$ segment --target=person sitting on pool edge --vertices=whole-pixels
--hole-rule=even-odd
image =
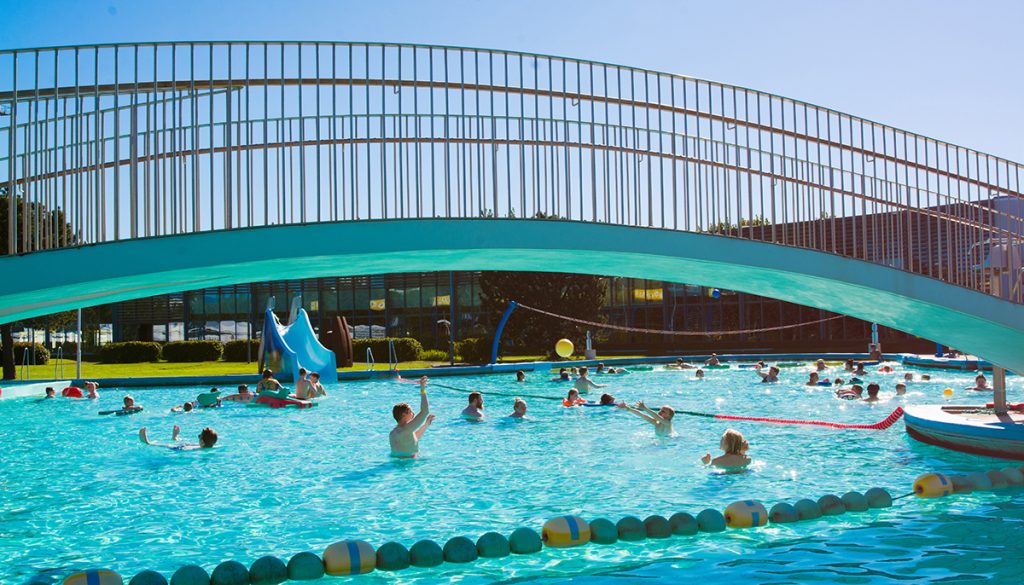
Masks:
[[[867,396],[864,400],[864,402],[878,402],[879,400],[878,393],[879,395],[880,388],[879,384],[875,383],[869,383],[867,387]]]
[[[579,405],[586,403],[586,400],[580,397],[579,391],[573,388],[568,391],[567,397],[562,401],[564,407],[571,407]]]
[[[484,419],[482,394],[479,392],[471,392],[468,397],[468,406],[461,412],[461,416],[466,419],[477,421]]]
[[[527,410],[527,404],[523,399],[516,397],[514,400],[513,408],[513,412],[509,416],[509,418],[524,418]]]
[[[979,373],[975,379],[975,386],[967,389],[971,390],[980,391],[991,391],[994,389],[988,386],[987,382],[987,378],[983,374]]]
[[[768,373],[757,371],[758,375],[760,375],[762,379],[762,383],[773,383],[778,382],[778,374],[780,373],[780,369],[776,366],[772,366],[768,368]]]
[[[518,383],[522,383],[526,381],[525,371],[521,370],[517,370],[519,371],[516,371],[516,382]]]
[[[138,434],[140,441],[148,445],[160,446],[180,451],[213,448],[219,438],[216,431],[209,427],[204,428],[199,435],[199,444],[178,443],[181,428],[177,425],[174,425],[172,433],[172,440],[176,442],[172,444],[165,444],[153,443],[149,441],[146,427],[141,428]]]
[[[746,454],[749,449],[749,443],[738,430],[727,429],[720,440],[720,447],[724,454],[713,459],[709,453],[702,458],[702,463],[726,470],[739,471],[747,467],[753,460]]]
[[[558,376],[551,379],[550,381],[553,382],[567,381],[571,381],[569,374],[567,369],[563,367],[564,368],[560,368]]]
[[[675,412],[673,408],[667,405],[663,406],[656,412],[647,407],[642,400],[637,402],[636,406],[632,407],[623,402],[618,403],[618,407],[633,413],[654,425],[656,436],[665,437],[672,435],[672,422]]]
[[[574,388],[581,393],[586,393],[592,388],[597,389],[606,387],[608,385],[602,384],[597,384],[588,378],[588,368],[584,366],[579,368],[579,378],[574,383]]]
[[[429,411],[429,403],[426,390],[428,378],[424,376],[419,379],[420,391],[420,411],[414,414],[411,407],[406,403],[402,402],[395,405],[392,410],[393,416],[397,424],[389,433],[389,440],[392,457],[406,459],[415,458],[418,454],[418,443],[423,434],[435,418]]]
[[[246,384],[242,384],[237,387],[237,392],[236,394],[223,397],[222,400],[226,400],[236,402],[251,402],[255,400],[256,396],[250,392],[248,387]]]

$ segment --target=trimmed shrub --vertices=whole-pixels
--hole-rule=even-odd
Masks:
[[[220,359],[224,351],[224,347],[221,342],[214,340],[171,341],[163,346],[163,358],[170,362],[197,362],[216,361]]]
[[[155,362],[159,360],[161,348],[157,342],[148,342],[130,341],[124,342],[108,343],[100,347],[99,358],[102,363],[130,363]]]
[[[419,359],[424,361],[439,362],[445,362],[449,360],[449,355],[447,351],[434,349],[429,349],[422,352]]]
[[[247,359],[258,360],[259,356],[259,340],[233,340],[224,344],[223,355],[225,361],[234,362],[246,362]],[[247,346],[250,348],[247,354]]]
[[[16,342],[14,345],[15,364],[19,366],[25,363],[25,359],[26,352],[32,351],[28,358],[28,364],[43,365],[49,361],[50,353],[41,343]]]
[[[492,342],[493,341],[485,338],[469,338],[456,342],[456,353],[460,356],[462,360],[471,363],[485,363],[489,361]]]
[[[77,343],[72,341],[64,341],[66,342],[56,343],[53,350],[51,352],[51,357],[56,357],[58,351],[62,348],[63,354],[62,353],[64,359],[75,359],[77,351]]]
[[[393,341],[398,361],[414,361],[420,359],[423,349],[420,342],[412,338],[378,338],[376,339],[352,339],[354,358],[357,362],[365,359],[366,347],[370,348],[377,363],[388,363],[388,342]]]

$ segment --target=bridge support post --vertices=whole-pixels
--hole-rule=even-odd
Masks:
[[[1008,410],[1006,402],[1006,370],[1002,367],[993,364],[993,386],[994,390],[993,397],[993,404],[996,415],[1006,414]]]
[[[490,364],[496,364],[497,362],[501,336],[504,328],[510,316],[518,305],[515,301],[511,301],[508,307],[504,313],[495,332],[494,339],[492,345]]]

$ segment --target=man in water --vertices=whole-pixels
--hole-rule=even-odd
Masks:
[[[177,424],[173,428],[172,435],[173,444],[165,444],[153,443],[149,441],[146,427],[141,428],[138,435],[141,442],[150,445],[160,446],[181,451],[211,448],[216,444],[218,437],[216,431],[209,427],[204,428],[199,435],[199,444],[178,443],[181,428]]]
[[[45,398],[47,399],[51,399],[55,398],[55,389],[52,387],[47,387],[45,390]]]
[[[97,390],[99,386],[98,382],[90,381],[85,381],[85,388],[87,392],[86,399],[98,399],[99,395]]]
[[[298,399],[303,400],[307,400],[309,397],[309,381],[307,378],[308,374],[306,368],[299,368],[298,377],[295,383],[295,394]]]
[[[469,405],[462,411],[461,416],[466,419],[478,421],[483,419],[484,415],[483,410],[483,402],[481,393],[477,392],[472,392],[468,398]]]
[[[413,458],[417,456],[419,440],[436,416],[429,413],[429,404],[426,391],[428,377],[424,376],[420,380],[420,412],[414,414],[410,406],[406,403],[398,403],[393,408],[393,416],[397,423],[394,429],[390,432],[389,437],[392,457],[401,458]]]
[[[987,378],[982,374],[978,374],[975,379],[975,387],[970,389],[981,391],[992,390],[987,384]]]
[[[646,407],[643,401],[639,401],[634,408],[621,401],[617,407],[625,409],[641,417],[655,426],[655,435],[661,437],[666,437],[672,435],[672,420],[675,413],[674,409],[668,406],[663,406],[656,412]]]
[[[587,392],[592,388],[598,389],[606,387],[608,385],[594,383],[588,376],[588,368],[584,366],[579,368],[579,378],[574,383],[574,388],[582,394]]]

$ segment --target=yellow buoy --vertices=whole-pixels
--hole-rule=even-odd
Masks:
[[[947,496],[953,493],[953,483],[948,477],[942,474],[932,473],[919,476],[915,481],[913,485],[913,491],[918,497],[927,498],[934,498]]]
[[[544,525],[542,531],[542,539],[546,546],[558,548],[576,546],[586,544],[590,541],[591,533],[589,524],[584,520],[575,516],[561,516],[548,520]]]
[[[949,397],[953,396],[954,392],[952,388],[951,388],[946,387],[943,391],[943,395],[948,398]]]
[[[555,348],[556,354],[563,358],[567,358],[571,356],[574,351],[574,344],[569,340],[563,338],[556,342]]]
[[[73,574],[64,579],[63,585],[123,585],[123,579],[120,574],[110,570],[101,569],[99,570],[89,570]]]
[[[725,509],[724,516],[727,526],[731,528],[746,528],[764,526],[768,521],[768,513],[762,503],[752,500],[733,502]]]
[[[346,540],[329,545],[322,556],[326,574],[333,576],[354,575],[368,573],[374,570],[376,563],[376,553],[373,547],[364,541]]]

